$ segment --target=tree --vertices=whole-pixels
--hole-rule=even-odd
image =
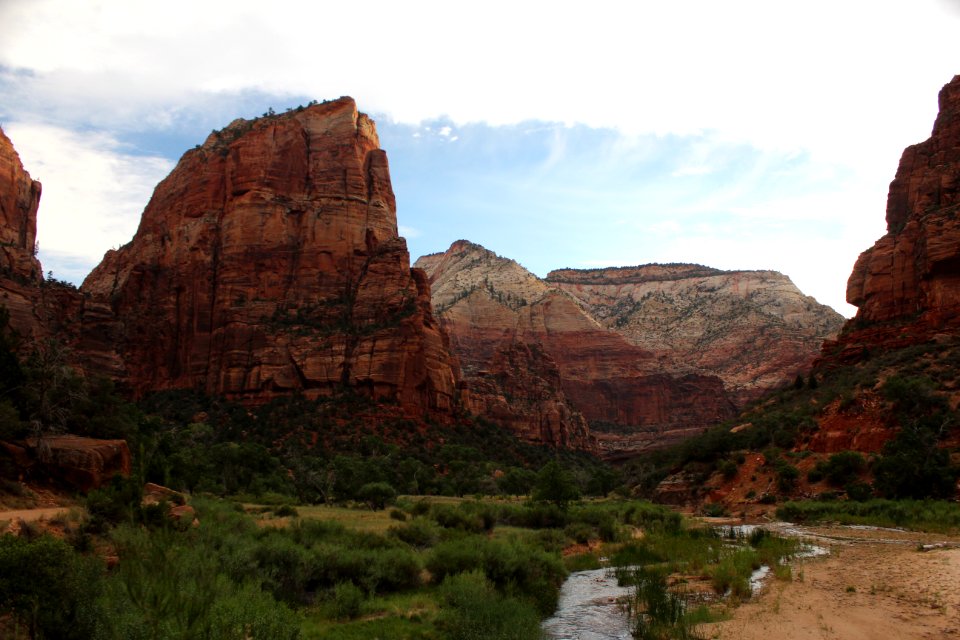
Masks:
[[[396,498],[396,492],[392,486],[384,481],[364,484],[357,493],[357,497],[368,504],[372,510],[377,510],[385,508],[388,504],[392,504]]]
[[[564,509],[571,500],[577,500],[580,496],[579,488],[570,473],[565,470],[557,461],[553,460],[547,463],[540,471],[537,476],[532,495],[534,501],[551,502]]]
[[[30,425],[31,436],[36,438],[42,456],[43,452],[42,440],[44,436],[65,430],[75,404],[84,397],[84,390],[82,381],[68,364],[69,350],[55,339],[49,338],[34,347],[23,366],[25,381],[22,392]]]

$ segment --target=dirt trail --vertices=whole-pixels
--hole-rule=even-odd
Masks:
[[[43,519],[49,519],[60,513],[66,514],[72,507],[66,506],[61,506],[59,507],[49,507],[26,509],[0,511],[0,522],[11,522],[15,520],[21,519],[28,522]]]
[[[837,527],[806,530],[816,544],[830,548],[830,556],[799,561],[794,564],[792,582],[771,580],[753,601],[736,609],[731,620],[708,626],[705,637],[726,640],[798,640],[802,639],[885,640],[960,638],[960,537],[943,535]],[[921,544],[947,543],[947,547],[924,552],[917,550]]]

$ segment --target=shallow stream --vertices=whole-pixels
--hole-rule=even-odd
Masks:
[[[618,586],[616,578],[612,569],[603,568],[572,573],[562,586],[558,608],[554,616],[546,620],[542,625],[545,637],[558,640],[627,640],[632,638],[626,614],[620,608],[616,600],[631,593],[631,588]]]
[[[545,637],[554,640],[628,640],[632,638],[628,617],[618,603],[619,599],[630,595],[631,587],[619,587],[612,567],[571,573],[562,587],[557,610],[553,616],[543,622],[542,627]],[[794,558],[807,558],[827,554],[827,548],[811,544],[808,533],[788,523],[776,523],[768,528],[788,536],[800,538],[805,543],[803,549]],[[769,566],[764,566],[754,572],[750,579],[751,591],[757,593],[771,573]],[[718,526],[721,534],[732,530],[741,540],[750,534],[758,525]]]

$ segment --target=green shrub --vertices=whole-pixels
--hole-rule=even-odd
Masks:
[[[95,601],[101,588],[101,570],[98,561],[79,556],[65,542],[44,534],[32,540],[5,534],[0,537],[0,614],[10,614],[16,622],[24,627],[32,638],[48,637],[69,639],[91,637],[97,616]]]
[[[853,481],[865,468],[865,460],[861,453],[851,451],[843,451],[831,455],[826,462],[820,463],[817,467],[823,474],[832,486],[841,487]]]
[[[333,612],[335,617],[339,619],[352,619],[359,616],[365,598],[362,590],[351,582],[342,582],[335,585],[333,596]]]
[[[517,599],[500,595],[480,571],[447,577],[441,585],[439,591],[441,606],[440,624],[444,637],[455,638],[459,640],[526,640],[540,637],[540,617],[533,607]]]
[[[402,525],[390,527],[388,531],[388,535],[398,539],[415,548],[424,549],[432,546],[437,543],[440,537],[438,528],[431,521],[418,517]]]
[[[873,497],[872,487],[868,484],[863,482],[854,481],[846,484],[844,490],[850,500],[861,502],[869,500]]]
[[[736,476],[738,469],[737,464],[730,460],[724,459],[719,462],[716,469],[722,474],[724,478],[728,480],[732,479]]]
[[[778,490],[782,493],[790,493],[795,489],[797,481],[800,475],[798,468],[792,465],[785,463],[777,464],[777,484]]]
[[[289,505],[284,504],[274,510],[274,514],[278,517],[298,517],[299,515],[298,511],[293,507]]]
[[[568,524],[564,531],[565,535],[576,542],[582,544],[588,543],[590,539],[594,537],[594,528],[585,523],[580,522]]]
[[[389,484],[385,482],[374,482],[365,484],[357,491],[357,498],[362,501],[367,503],[371,509],[376,510],[384,509],[387,505],[392,504],[395,500],[397,495],[395,489]]]
[[[426,567],[432,576],[435,582],[441,582],[448,576],[483,568],[486,540],[475,537],[468,537],[439,543],[432,549],[426,560]]]

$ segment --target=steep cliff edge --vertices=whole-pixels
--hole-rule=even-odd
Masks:
[[[939,93],[939,110],[930,139],[905,149],[889,190],[886,211],[887,233],[859,256],[848,282],[846,300],[859,308],[856,317],[847,324],[839,341],[825,345],[824,356],[831,362],[854,362],[871,349],[886,349],[926,341],[940,333],[955,334],[960,327],[960,76],[956,76]]]
[[[109,372],[139,394],[166,388],[196,388],[251,403],[296,391],[315,398],[349,386],[376,398],[397,402],[414,413],[449,414],[455,399],[456,369],[430,308],[430,291],[425,275],[410,268],[405,241],[398,235],[395,204],[385,151],[381,150],[373,121],[358,111],[352,98],[341,99],[251,121],[237,120],[183,156],[174,171],[157,186],[132,241],[108,253],[84,282],[83,331],[78,345],[90,366]]]
[[[675,376],[697,374],[718,376],[738,407],[808,370],[824,340],[836,336],[844,319],[832,309],[803,294],[787,276],[774,271],[723,271],[689,263],[586,270],[558,269],[547,275],[546,283],[570,294],[603,326],[618,333],[634,345],[654,355],[665,373]]]
[[[467,241],[457,241],[444,253],[422,257],[417,263],[431,278],[434,308],[451,337],[451,345],[463,368],[468,400],[472,410],[499,418],[529,440],[564,443],[588,449],[594,436],[603,455],[615,457],[676,442],[733,414],[733,407],[719,378],[692,373],[674,377],[663,373],[655,355],[632,344],[591,317],[571,295],[541,280],[515,262]],[[587,431],[584,418],[592,425],[592,435]]]
[[[35,255],[37,214],[41,192],[41,184],[31,178],[29,173],[25,170],[12,143],[0,128],[0,304],[6,307],[10,315],[10,325],[23,337],[33,337],[41,332],[38,319],[39,289],[42,279],[42,269]]]

